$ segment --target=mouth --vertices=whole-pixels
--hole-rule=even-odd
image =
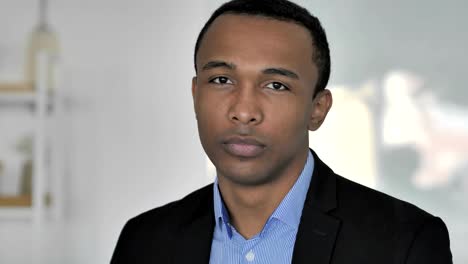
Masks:
[[[225,151],[234,156],[242,158],[253,158],[259,156],[265,150],[266,146],[259,141],[253,138],[239,137],[231,137],[222,142],[222,145]]]

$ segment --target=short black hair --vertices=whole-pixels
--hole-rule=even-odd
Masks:
[[[319,74],[317,84],[315,88],[315,95],[326,88],[330,75],[330,53],[326,34],[318,18],[309,13],[306,9],[296,4],[286,0],[232,0],[219,7],[211,16],[205,24],[199,34],[195,46],[194,59],[195,71],[197,71],[196,61],[201,42],[205,34],[210,26],[216,18],[224,14],[235,14],[244,15],[261,16],[287,22],[292,22],[307,28],[312,37],[312,44],[314,48],[313,60],[317,67]]]

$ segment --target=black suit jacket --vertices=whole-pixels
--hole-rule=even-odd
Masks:
[[[395,264],[399,263],[416,264],[443,264],[452,263],[448,232],[445,225],[440,218],[435,217],[412,205],[348,180],[336,174],[314,154],[315,166],[311,183],[304,206],[294,248],[292,263],[297,264],[313,263],[318,264],[332,263],[337,264]],[[128,221],[122,230],[110,264],[130,263],[134,264],[175,263],[209,263],[212,238],[215,225],[213,203],[213,185],[211,184],[192,193],[183,199],[146,212]]]

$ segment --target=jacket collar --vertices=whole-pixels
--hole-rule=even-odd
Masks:
[[[189,204],[188,212],[184,212],[184,217],[180,219],[173,219],[179,222],[179,227],[174,233],[173,237],[168,238],[168,241],[172,241],[173,244],[167,247],[172,249],[172,259],[171,263],[177,264],[182,263],[209,263],[213,235],[213,231],[215,224],[213,197],[213,184],[210,184],[202,189],[200,195],[197,196],[196,204]]]
[[[331,169],[320,160],[314,151],[312,151],[315,161],[315,167],[302,214],[301,221],[297,235],[293,253],[292,264],[312,263],[321,264],[330,263],[336,239],[340,225],[340,221],[328,213],[337,207],[336,186],[336,176]]]

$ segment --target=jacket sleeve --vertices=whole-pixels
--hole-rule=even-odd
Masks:
[[[450,249],[450,244],[448,231],[443,221],[437,217],[432,217],[425,222],[417,233],[410,247],[405,264],[452,264],[452,255]]]

